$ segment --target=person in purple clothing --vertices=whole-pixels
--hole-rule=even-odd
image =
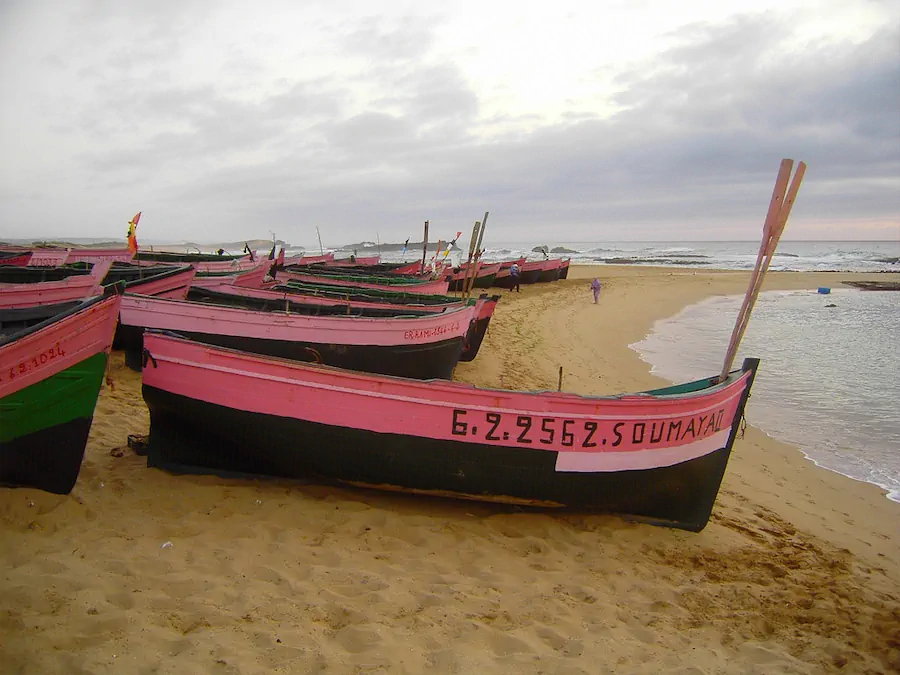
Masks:
[[[598,304],[599,293],[600,295],[601,284],[598,279],[599,278],[594,278],[591,283],[591,287],[593,294],[594,304]]]

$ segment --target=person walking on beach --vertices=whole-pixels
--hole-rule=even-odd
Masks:
[[[516,292],[520,292],[520,269],[518,263],[513,263],[510,268],[511,287],[509,291],[515,290]]]
[[[591,287],[593,294],[594,304],[598,304],[599,293],[600,295],[601,284],[596,276],[591,283]]]

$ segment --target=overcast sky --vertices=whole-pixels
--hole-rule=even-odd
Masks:
[[[421,238],[423,220],[431,220],[431,239],[469,230],[485,211],[491,211],[487,236],[491,241],[560,242],[570,241],[758,239],[781,157],[803,160],[810,166],[784,239],[900,239],[900,0],[621,0],[530,2],[455,1],[151,0],[0,0],[0,237],[124,237],[129,219],[141,209],[139,240],[205,242],[277,236],[295,244],[314,244],[318,225],[326,246],[379,238],[382,242]]]

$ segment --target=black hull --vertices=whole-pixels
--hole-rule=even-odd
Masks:
[[[490,322],[491,317],[488,317],[474,321],[470,330],[466,337],[462,350],[459,357],[459,361],[468,362],[472,361],[477,355]]]
[[[76,484],[93,418],[77,418],[68,422],[34,432],[0,444],[0,484],[15,487],[31,487],[57,494],[68,494]]]
[[[474,288],[490,288],[493,284],[496,277],[496,273],[494,274],[490,274],[477,277],[474,284]]]
[[[178,331],[179,335],[204,343],[235,349],[257,354],[280,357],[302,362],[315,362],[352,370],[418,379],[451,379],[453,370],[459,360],[463,341],[461,337],[428,344],[379,346],[313,343],[309,342],[276,340]],[[143,327],[119,325],[116,337],[124,349],[126,365],[133,370],[140,371],[142,367]]]
[[[562,280],[567,278],[569,269],[569,265],[568,264],[563,267],[560,268],[559,279]]]
[[[546,270],[540,271],[537,280],[540,283],[557,281],[560,277],[560,272],[559,267],[551,270]]]
[[[532,284],[537,282],[541,274],[541,270],[538,269],[536,270],[523,271],[520,275],[520,284]]]
[[[737,416],[726,448],[674,466],[644,470],[597,473],[557,472],[555,452],[518,448],[511,448],[372,432],[238,410],[187,398],[145,385],[142,392],[151,416],[148,465],[180,472],[263,475],[290,478],[318,477],[382,488],[539,506],[553,506],[618,514],[653,523],[698,531],[707,524],[721,481],[741,414]]]
[[[493,285],[496,278],[496,274],[491,274],[477,277],[473,285],[473,288],[489,288]],[[453,280],[449,281],[448,290],[451,291],[462,291],[465,280],[463,278],[458,280]]]

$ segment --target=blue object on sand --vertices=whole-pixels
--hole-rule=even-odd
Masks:
[[[817,292],[820,294],[830,294],[831,290],[829,287],[819,287]]]

